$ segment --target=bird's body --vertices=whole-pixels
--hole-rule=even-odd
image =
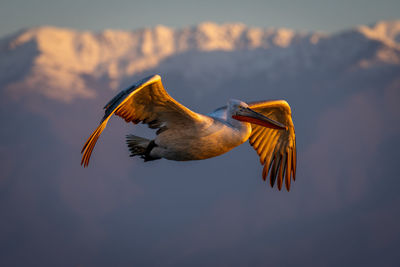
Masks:
[[[199,160],[214,157],[227,152],[248,140],[257,151],[264,166],[263,176],[264,180],[270,170],[271,176],[271,187],[278,176],[278,188],[281,188],[283,179],[286,175],[285,184],[289,191],[291,175],[295,179],[296,158],[294,129],[289,105],[283,100],[259,102],[248,104],[238,100],[230,100],[227,106],[220,108],[209,114],[205,115],[194,112],[181,105],[168,95],[162,85],[160,76],[156,75],[144,79],[115,96],[105,107],[105,115],[99,126],[88,139],[83,148],[82,165],[87,166],[93,149],[96,142],[111,116],[115,114],[123,118],[128,122],[136,123],[141,122],[148,124],[150,128],[158,129],[156,138],[151,140],[131,135],[127,136],[127,142],[132,156],[141,156],[145,161],[163,158],[178,161]]]
[[[250,123],[243,122],[231,123],[223,119],[223,117],[215,116],[217,114],[203,115],[199,114],[197,121],[192,127],[187,127],[171,128],[164,131],[157,135],[154,141],[157,146],[153,148],[150,154],[151,157],[181,161],[206,159],[220,155],[247,141],[251,133],[251,127]]]

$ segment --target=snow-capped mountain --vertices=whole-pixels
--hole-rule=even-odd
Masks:
[[[252,28],[242,24],[203,24],[182,29],[173,29],[162,26],[130,32],[108,30],[96,33],[49,27],[27,29],[0,39],[0,247],[0,266],[247,266],[378,266],[391,262],[399,262],[400,186],[398,171],[398,150],[400,146],[400,20],[357,27],[332,34],[300,33],[286,29],[270,29]],[[203,161],[177,162],[163,160],[147,162],[130,157],[123,137],[128,133],[148,137],[155,133],[141,125],[132,125],[113,117],[96,145],[89,168],[84,169],[79,165],[82,146],[103,115],[102,107],[120,90],[154,72],[160,74],[166,89],[176,100],[197,112],[207,113],[225,104],[231,98],[252,101],[268,99],[286,99],[291,106],[298,149],[297,177],[289,193],[270,188],[261,178],[261,168],[257,154],[247,143],[222,156]]]
[[[16,95],[33,92],[55,99],[67,101],[77,98],[93,98],[97,92],[92,83],[100,82],[106,87],[118,90],[127,78],[157,68],[161,65],[163,71],[173,70],[190,79],[208,76],[212,78],[217,71],[219,80],[224,80],[220,73],[232,76],[241,75],[247,77],[257,73],[273,78],[282,75],[294,75],[308,71],[314,72],[325,68],[349,70],[365,69],[400,64],[400,20],[391,22],[380,22],[370,27],[363,26],[329,36],[319,33],[299,33],[288,29],[252,28],[242,24],[225,24],[203,23],[197,26],[180,29],[174,29],[162,26],[134,31],[126,31],[106,30],[99,33],[85,32],[53,27],[41,27],[25,30],[0,40],[0,85]]]

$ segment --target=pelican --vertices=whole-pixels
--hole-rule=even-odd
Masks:
[[[147,124],[150,128],[157,129],[155,140],[151,140],[133,135],[127,135],[127,144],[132,156],[140,156],[145,161],[149,161],[163,158],[178,161],[201,160],[217,156],[227,152],[248,140],[250,144],[257,152],[263,166],[262,175],[263,180],[266,181],[268,174],[271,187],[276,183],[280,191],[284,180],[286,189],[290,191],[291,179],[295,180],[296,168],[296,147],[294,126],[292,120],[290,107],[286,101],[282,100],[265,101],[248,103],[233,99],[229,100],[226,106],[217,109],[212,113],[205,115],[194,112],[177,102],[165,91],[159,75],[154,75],[145,78],[119,93],[104,106],[105,114],[99,125],[90,136],[83,147],[81,165],[88,166],[91,154],[98,139],[113,114],[123,118],[127,123],[132,122],[136,124],[140,122]]]

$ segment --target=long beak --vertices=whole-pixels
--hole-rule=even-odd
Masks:
[[[271,119],[249,108],[246,108],[246,109],[239,111],[234,115],[231,117],[237,120],[251,123],[274,129],[288,129],[285,125],[281,123]]]

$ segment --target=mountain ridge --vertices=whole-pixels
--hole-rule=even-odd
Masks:
[[[144,53],[140,46],[133,46],[135,34],[137,43],[155,40],[153,31],[145,30],[139,34],[109,31],[100,43],[90,32],[56,34],[39,36],[36,32],[21,32],[0,41],[0,113],[2,124],[0,143],[1,173],[0,230],[2,250],[1,266],[26,265],[51,266],[97,266],[126,265],[130,266],[189,265],[265,266],[267,261],[271,266],[291,265],[296,266],[374,266],[399,262],[398,246],[400,239],[398,152],[400,145],[400,76],[399,51],[393,44],[399,36],[393,27],[370,26],[366,34],[356,28],[312,39],[312,34],[290,40],[287,47],[276,45],[267,47],[230,49],[219,33],[211,42],[204,33],[196,40],[196,27],[188,28],[191,48],[168,55],[177,45],[160,42]],[[80,167],[82,146],[104,115],[103,106],[120,90],[153,73],[161,74],[166,89],[172,97],[193,111],[205,114],[227,103],[230,97],[247,102],[274,99],[285,99],[290,105],[296,132],[298,163],[297,178],[289,194],[272,189],[260,178],[262,170],[257,153],[247,143],[226,154],[205,161],[181,162],[161,160],[144,163],[140,158],[130,158],[124,137],[129,134],[151,138],[156,134],[145,125],[128,123],[114,115],[96,146],[89,168]],[[216,50],[199,50],[197,44],[224,47]],[[232,47],[242,43],[242,38],[232,36]]]
[[[324,57],[334,65],[344,54],[350,57],[365,50],[374,50],[370,56],[354,63],[352,68],[370,68],[382,65],[400,63],[400,20],[394,21],[382,21],[370,26],[363,25],[334,34],[310,33],[298,32],[284,28],[261,28],[249,27],[241,23],[221,24],[206,22],[193,26],[180,29],[175,29],[160,25],[152,28],[146,28],[133,31],[105,30],[99,33],[47,26],[28,29],[7,37],[0,40],[0,86],[6,89],[9,93],[17,96],[29,92],[38,93],[52,99],[69,102],[76,98],[94,98],[97,91],[90,86],[89,80],[105,82],[107,87],[115,90],[119,88],[125,79],[156,68],[163,62],[181,54],[218,52],[219,51],[232,53],[231,57],[216,61],[214,65],[236,70],[245,61],[253,71],[264,70],[265,72],[286,71],[277,69],[275,62],[280,62],[284,59],[289,68],[296,65],[294,72],[304,69],[320,68],[319,58]],[[198,74],[189,72],[181,63],[171,68],[181,68],[182,75],[192,77]],[[207,67],[203,63],[195,72],[203,71]],[[201,60],[202,55],[185,61]],[[252,61],[242,59],[251,55]]]

